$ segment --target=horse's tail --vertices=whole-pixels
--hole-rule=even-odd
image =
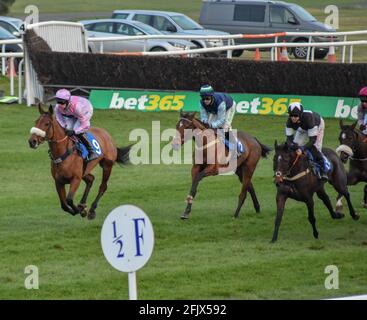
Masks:
[[[261,148],[261,153],[263,158],[267,158],[268,154],[272,151],[272,148],[263,144],[256,138],[254,139],[257,141]]]
[[[129,153],[133,145],[133,144],[130,145],[125,147],[119,148],[117,146],[117,157],[116,162],[122,165],[125,165],[129,163]]]

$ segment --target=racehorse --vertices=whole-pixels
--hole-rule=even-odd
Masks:
[[[275,153],[273,161],[273,167],[275,174],[275,181],[277,189],[276,201],[277,207],[277,211],[272,242],[276,242],[284,210],[285,204],[288,197],[306,203],[308,210],[308,219],[312,226],[314,238],[318,238],[318,232],[316,228],[316,220],[314,214],[314,205],[313,196],[315,192],[322,201],[329,211],[332,219],[340,219],[344,217],[343,213],[334,211],[328,195],[324,189],[325,181],[319,180],[313,172],[307,155],[303,153],[301,156],[297,156],[295,151],[290,148],[286,143],[279,146],[275,140]],[[350,214],[354,220],[358,220],[359,216],[355,211],[351,202],[347,186],[347,174],[343,165],[337,154],[332,150],[328,148],[323,148],[322,151],[331,164],[331,168],[328,174],[328,181],[338,193],[338,197],[343,196],[347,199]]]
[[[348,180],[348,185],[354,185],[360,182],[367,182],[367,137],[360,131],[356,128],[357,122],[355,122],[351,125],[344,125],[342,120],[340,120],[340,127],[341,131],[339,137],[340,146],[337,148],[337,152],[340,152],[340,158],[345,164],[349,158],[350,159],[349,166],[349,171],[347,176]],[[364,188],[364,193],[363,204],[364,208],[367,208],[367,183]],[[340,201],[338,206],[342,206],[341,201]]]
[[[115,162],[122,164],[128,163],[131,145],[123,148],[117,148],[114,144],[111,137],[108,132],[101,128],[93,127],[89,130],[98,142],[101,153],[100,157],[87,163],[83,159],[78,153],[76,149],[76,141],[66,135],[64,129],[61,127],[53,114],[53,109],[51,104],[47,112],[43,110],[40,103],[38,107],[40,115],[31,131],[31,135],[28,141],[31,148],[36,149],[44,140],[48,142],[51,161],[51,172],[55,182],[56,188],[60,201],[62,209],[72,215],[80,214],[83,217],[88,216],[88,219],[94,219],[96,215],[96,209],[100,199],[107,189],[107,185],[111,172],[113,166]],[[101,166],[103,171],[102,181],[99,188],[98,194],[87,213],[87,198],[95,178],[93,174],[91,173],[98,163]],[[75,204],[73,198],[82,180],[84,180],[86,187],[81,200],[77,207]],[[70,188],[66,197],[65,184],[70,184]]]
[[[191,190],[186,199],[187,205],[181,219],[188,219],[197,190],[199,182],[205,177],[218,175],[219,173],[227,170],[228,166],[228,152],[221,141],[213,130],[207,130],[207,125],[195,118],[195,112],[180,112],[180,118],[176,126],[176,135],[172,143],[172,147],[177,150],[186,142],[190,139],[195,139],[195,146],[194,163],[191,170],[192,182]],[[234,215],[235,219],[239,217],[240,210],[246,198],[247,192],[250,193],[256,212],[260,212],[260,206],[251,180],[258,162],[261,157],[266,157],[272,149],[260,143],[257,139],[246,133],[238,131],[237,137],[244,147],[245,151],[238,159],[235,159],[234,168],[242,186],[238,201],[238,205]],[[198,151],[202,152],[202,161],[196,161]],[[192,134],[187,134],[187,131],[192,132]],[[214,158],[209,156],[214,154]]]

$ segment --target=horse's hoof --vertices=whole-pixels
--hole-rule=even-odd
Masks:
[[[318,239],[319,236],[318,233],[315,233],[314,236],[315,239]]]
[[[187,214],[183,214],[180,218],[183,220],[185,220],[189,219],[189,215]]]
[[[95,219],[96,215],[95,211],[89,211],[88,216],[87,215],[88,220],[92,220]]]
[[[81,217],[83,217],[83,218],[87,216],[88,212],[87,211],[86,204],[79,204],[78,207]]]
[[[80,212],[81,217],[84,218],[88,215],[88,213],[86,209],[82,210]]]
[[[337,219],[341,219],[345,217],[344,213],[339,212],[335,212],[335,216],[332,218]]]
[[[352,219],[356,221],[359,220],[360,216],[359,214],[355,214],[352,218],[354,218]]]

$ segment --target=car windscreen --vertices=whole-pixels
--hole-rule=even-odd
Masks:
[[[0,38],[3,39],[13,39],[16,37],[10,33],[6,30],[4,28],[0,27]]]
[[[311,14],[301,7],[297,5],[294,4],[289,7],[304,21],[309,21],[307,22],[313,21],[317,21],[317,19],[311,15]]]
[[[14,25],[19,29],[23,23],[23,21],[19,20],[11,20],[10,22]]]
[[[191,19],[183,15],[178,15],[174,16],[171,16],[172,20],[174,20],[176,24],[180,26],[183,30],[199,30],[203,29],[200,25]]]
[[[138,27],[147,34],[154,35],[161,35],[162,33],[158,30],[150,26],[143,23],[138,23],[137,21],[136,26]]]

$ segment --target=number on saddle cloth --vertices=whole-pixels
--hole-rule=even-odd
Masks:
[[[231,143],[230,142],[230,141],[225,138],[221,137],[223,142],[224,139],[224,143],[228,150],[235,150],[235,144]],[[244,153],[244,147],[242,143],[237,138],[236,145],[236,151],[240,153]]]
[[[308,150],[307,151],[307,156],[310,162],[312,167],[314,167],[319,173],[320,167],[319,163],[316,162],[313,157],[312,153]],[[331,163],[327,157],[323,154],[322,153],[324,168],[324,172],[327,173],[330,171],[331,171],[332,167]]]
[[[96,154],[101,155],[102,153],[101,147],[100,146],[97,140],[93,135],[93,134],[88,131],[86,135],[89,141],[93,147],[93,149]],[[89,154],[87,149],[82,142],[78,139],[77,145],[77,149],[79,153],[83,159],[87,159],[88,155]]]

